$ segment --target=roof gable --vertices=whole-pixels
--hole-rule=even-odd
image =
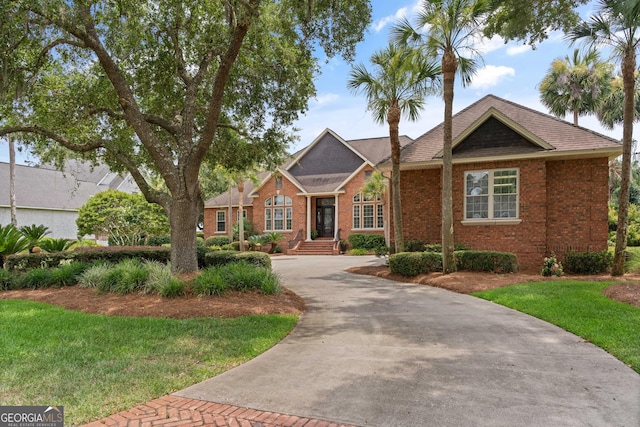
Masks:
[[[475,128],[471,128],[470,133],[460,138],[454,143],[453,152],[453,158],[486,156],[512,154],[516,155],[521,154],[539,152],[551,148],[544,141],[536,143],[531,141],[512,128],[496,118],[495,116],[491,115]]]
[[[292,176],[297,177],[315,175],[340,174],[351,173],[360,167],[367,159],[347,144],[335,133],[327,129],[308,147],[299,155],[297,159],[288,166],[287,170]]]

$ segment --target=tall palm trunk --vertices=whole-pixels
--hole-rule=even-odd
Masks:
[[[399,123],[401,115],[401,110],[396,100],[390,107],[387,115],[387,119],[389,126],[392,166],[392,201],[395,250],[396,253],[403,252],[404,248],[402,221],[402,213],[400,187],[400,154],[399,129]]]
[[[634,48],[628,48],[626,51],[622,61],[622,68],[624,99],[623,122],[623,150],[620,193],[619,198],[618,225],[617,224],[616,243],[611,276],[619,276],[624,274],[624,268],[628,223],[629,198],[631,174],[632,141],[634,112],[634,103],[635,81],[634,74],[636,66],[636,57]]]
[[[457,60],[452,50],[446,50],[443,55],[442,61],[444,100],[445,107],[444,116],[443,166],[442,183],[442,244],[443,266],[443,273],[447,274],[456,271],[454,255],[453,217],[452,182],[452,123],[455,73],[457,69]]]
[[[238,219],[239,245],[239,250],[242,251],[244,250],[244,225],[243,206],[244,184],[244,180],[240,179],[237,186],[239,195],[238,194],[239,199],[238,204]]]
[[[232,192],[233,186],[229,184],[228,195],[228,208],[227,212],[228,220],[227,219],[228,228],[227,233],[228,231],[228,238],[230,243],[233,242],[233,226],[232,215],[233,211],[232,206]]]
[[[15,187],[15,168],[16,164],[15,153],[15,149],[14,142],[10,134],[7,137],[9,149],[9,182],[10,204],[10,213],[11,223],[17,228],[17,215]]]

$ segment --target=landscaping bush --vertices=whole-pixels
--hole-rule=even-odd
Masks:
[[[408,240],[405,244],[405,251],[408,252],[420,252],[425,251],[425,242],[421,240],[415,239],[411,240]]]
[[[110,270],[111,272],[112,266],[110,263],[102,262],[93,265],[83,272],[78,279],[78,284],[80,287],[91,288],[104,288],[108,286],[106,283]]]
[[[11,272],[0,267],[0,290],[7,290],[14,289],[14,287],[15,275]]]
[[[143,292],[145,288],[145,283],[149,272],[144,267],[139,259],[126,259],[113,266],[110,270],[105,281],[97,288],[99,292],[113,292],[122,295],[137,292]]]
[[[517,256],[512,253],[489,251],[456,251],[455,254],[456,263],[458,270],[473,271],[486,271],[500,273],[512,273],[518,271]]]
[[[228,288],[225,278],[221,275],[219,267],[210,267],[201,271],[199,275],[195,277],[191,284],[193,290],[197,295],[202,296],[222,295]]]
[[[241,261],[260,267],[271,269],[271,260],[267,253],[259,252],[240,252],[224,250],[220,251],[211,251],[205,255],[205,259],[204,263],[205,267],[216,266],[220,266]]]
[[[228,237],[226,236],[210,236],[212,237],[208,237],[205,241],[205,246],[209,247],[212,246],[221,246],[226,245],[230,243]]]
[[[590,251],[582,252],[570,251],[565,256],[565,261],[564,265],[567,272],[573,274],[595,274],[609,271],[613,262],[613,254],[606,250],[601,251]]]
[[[87,268],[87,264],[75,261],[72,261],[68,263],[62,264],[57,268],[51,270],[51,286],[58,287],[69,286],[73,286],[77,284],[80,276]]]
[[[171,242],[171,236],[169,235],[162,235],[158,236],[153,236],[147,237],[146,242],[147,246],[161,246],[172,243]]]
[[[376,247],[385,246],[386,244],[384,236],[379,235],[375,234],[359,234],[351,234],[348,238],[349,244],[352,249],[359,249],[374,250]]]
[[[7,258],[7,269],[23,271],[30,269],[41,267],[47,267],[51,268],[58,267],[63,260],[73,260],[89,264],[98,261],[106,261],[116,263],[125,259],[152,260],[167,264],[170,260],[170,248],[160,247],[99,247],[84,247],[80,249],[68,252],[42,253],[19,255],[12,255]]]
[[[142,293],[155,293],[163,297],[174,297],[184,295],[185,291],[185,284],[180,280],[172,275],[170,264],[164,264],[154,261],[146,261],[142,264],[147,271],[147,278]]]
[[[542,276],[548,277],[550,276],[554,276],[561,277],[564,273],[562,265],[557,259],[553,252],[550,257],[545,257],[543,261],[543,266],[541,272]]]
[[[427,252],[437,252],[441,253],[442,251],[442,246],[439,242],[435,244],[425,244],[424,250]],[[467,249],[465,245],[460,243],[455,243],[454,246],[454,251],[463,251]]]
[[[362,248],[355,248],[350,250],[349,250],[346,252],[350,255],[359,256],[366,255],[370,252],[366,249]]]
[[[43,250],[47,252],[60,252],[65,251],[70,249],[70,248],[75,242],[67,239],[61,238],[44,238],[39,241],[39,247]]]
[[[47,268],[40,267],[29,270],[17,276],[16,277],[14,289],[18,289],[31,288],[31,289],[44,288],[51,286],[52,282],[52,270]]]
[[[404,252],[395,254],[389,256],[389,266],[390,272],[400,274],[406,276],[414,276],[431,272],[442,271],[442,256],[440,253],[430,252]]]

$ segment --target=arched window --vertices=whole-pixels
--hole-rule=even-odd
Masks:
[[[292,199],[289,197],[281,195],[276,195],[265,200],[265,218],[264,231],[292,231]]]
[[[384,209],[381,198],[378,196],[374,201],[374,198],[368,197],[361,193],[358,193],[353,196],[353,229],[380,229],[384,228]]]

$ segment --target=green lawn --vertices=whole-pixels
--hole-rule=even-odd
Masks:
[[[601,291],[613,282],[557,281],[550,281],[515,285],[472,294],[480,297],[534,316],[563,328],[597,345],[616,357],[636,371],[640,373],[640,308],[612,300],[602,295]]]
[[[3,300],[0,306],[0,405],[65,405],[65,423],[74,424],[89,422],[183,388],[223,372],[256,356],[271,347],[290,332],[297,322],[297,315],[248,316],[235,319],[204,318],[181,320],[169,319],[113,317],[101,315],[91,315],[30,301]]]

